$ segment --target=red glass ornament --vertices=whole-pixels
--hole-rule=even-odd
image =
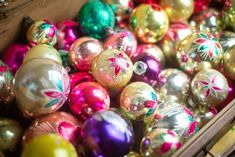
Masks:
[[[69,75],[70,77],[70,86],[71,88],[69,89],[72,89],[77,85],[83,82],[93,82],[95,80],[91,74],[87,72],[75,72],[77,73],[73,73]]]
[[[159,0],[135,0],[135,2],[139,4],[143,3],[152,4],[159,4]]]
[[[194,0],[194,13],[200,12],[206,10],[209,5],[211,2],[211,0]]]

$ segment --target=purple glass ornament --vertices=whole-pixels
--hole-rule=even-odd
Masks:
[[[2,57],[2,61],[9,66],[11,70],[13,75],[15,74],[15,73],[18,69],[22,63],[23,61],[23,59],[26,53],[30,48],[28,45],[19,43],[15,43],[15,44],[10,45],[5,51]]]
[[[123,115],[117,108],[116,110],[112,110],[100,111],[97,112],[86,121],[84,125],[83,130],[81,135],[86,154],[86,156],[93,157],[122,157],[127,154],[129,153],[131,145],[132,145],[134,141],[134,137],[133,128],[131,124]]]
[[[133,81],[141,81],[147,83],[152,86],[154,86],[157,82],[158,77],[160,72],[161,72],[161,65],[159,61],[153,56],[150,54],[144,53],[139,55],[133,59],[134,67],[134,72],[132,78]]]
[[[78,27],[78,23],[74,21],[70,20],[65,20],[65,21],[58,23],[57,22],[58,34],[58,38],[57,36],[58,40],[57,45],[58,49],[68,50],[66,51],[68,51],[73,43],[79,36]]]

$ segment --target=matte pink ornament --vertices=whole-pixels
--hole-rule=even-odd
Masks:
[[[74,21],[70,20],[67,20],[57,23],[58,33],[57,41],[57,45],[58,49],[68,50],[66,51],[68,51],[73,43],[79,36],[78,27],[78,23]]]
[[[17,43],[10,45],[4,52],[2,57],[2,61],[9,66],[11,70],[13,75],[14,75],[20,66],[23,62],[23,59],[26,53],[30,48],[28,45],[19,43]]]
[[[72,90],[70,94],[68,99],[68,103],[72,112],[81,120],[84,121],[89,117],[95,112],[101,110],[108,110],[110,105],[110,98],[106,89],[97,83],[93,82],[84,82],[80,84],[79,84],[75,87]]]
[[[75,72],[77,73],[73,73],[69,75],[70,77],[70,89],[72,89],[77,85],[83,82],[94,82],[95,80],[92,75],[88,72]]]

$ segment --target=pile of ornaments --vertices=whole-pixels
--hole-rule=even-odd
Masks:
[[[21,121],[0,116],[0,156],[2,157],[17,148],[22,157],[138,157],[171,156],[190,138],[234,98],[235,62],[235,2],[228,0],[224,1],[216,0],[115,0],[89,0],[83,5],[78,14],[77,21],[67,20],[54,24],[47,20],[35,20],[29,26],[26,33],[27,43],[17,43],[9,46],[3,54],[0,64],[0,92],[1,114],[7,111],[8,106],[20,112],[25,121],[30,121],[30,125],[23,129]]]

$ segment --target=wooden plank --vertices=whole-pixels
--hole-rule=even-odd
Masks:
[[[233,100],[230,104],[225,107],[221,112],[210,121],[194,136],[181,147],[181,149],[176,152],[173,156],[174,157],[189,157],[196,156],[201,153],[203,155],[202,151],[208,152],[211,148],[224,133],[227,130],[232,127],[235,123],[235,100]]]
[[[23,28],[22,26],[23,20],[25,16],[29,16],[33,18],[34,19],[42,19],[46,18],[55,21],[63,20],[69,18],[75,18],[81,6],[84,4],[85,0],[14,0],[9,2],[9,5],[0,8],[0,52],[2,52],[4,48],[8,47],[7,46],[18,38],[19,34],[24,34],[26,33],[22,33]]]

